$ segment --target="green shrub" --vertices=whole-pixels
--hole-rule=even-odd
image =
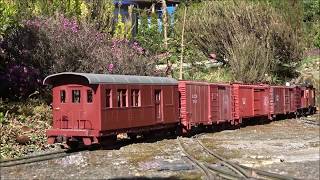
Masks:
[[[271,7],[263,3],[251,3],[247,1],[204,1],[188,8],[188,14],[186,24],[186,37],[201,49],[207,55],[213,53],[217,54],[217,59],[229,65],[233,76],[233,80],[247,82],[267,81],[270,76],[274,76],[279,77],[282,81],[296,76],[295,68],[301,59],[302,52],[301,43],[298,35],[286,21]]]

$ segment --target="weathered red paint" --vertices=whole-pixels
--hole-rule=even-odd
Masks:
[[[179,101],[177,85],[168,85],[128,84],[98,84],[94,85],[86,84],[81,78],[71,77],[71,79],[63,79],[66,77],[61,77],[58,82],[53,85],[53,129],[47,130],[48,142],[52,143],[55,141],[51,139],[59,136],[63,136],[67,138],[72,138],[81,139],[87,145],[97,141],[99,137],[114,135],[118,133],[135,132],[141,132],[161,128],[175,127],[179,123],[178,110]],[[120,88],[126,90],[125,101],[126,107],[118,107],[117,92]],[[133,107],[133,90],[139,90],[140,101],[138,106]],[[72,91],[80,91],[80,102],[76,103],[72,102]],[[111,100],[112,103],[110,107],[106,107],[106,89],[110,90]],[[87,102],[88,91],[92,90],[92,102]],[[65,102],[61,102],[61,91],[65,91]],[[158,99],[155,98],[156,93],[158,93]]]
[[[287,114],[296,112],[299,106],[300,106],[299,99],[300,90],[298,87],[292,86],[270,86],[270,115]]]
[[[165,124],[178,123],[178,91],[176,86],[172,86],[138,85],[114,85],[102,84],[99,89],[102,92],[106,89],[110,89],[111,91],[112,105],[111,109],[106,107],[106,101],[101,101],[100,106],[101,120],[101,131],[118,130],[116,131],[127,129],[131,130],[131,128],[152,126],[159,124]],[[127,89],[127,96],[131,98],[131,90],[138,89],[140,90],[141,100],[141,107],[117,107],[117,94],[117,89]],[[155,96],[157,91],[161,92],[160,93],[160,102],[156,102]],[[100,92],[100,99],[106,99],[106,94]],[[129,98],[127,104],[131,104],[133,99]]]
[[[315,89],[311,87],[302,87],[300,88],[301,90],[301,96],[300,94],[301,100],[301,108],[308,108],[312,106],[315,106]]]
[[[179,81],[179,88],[181,105],[180,109],[180,113],[181,123],[183,126],[185,131],[189,130],[193,127],[200,125],[210,125],[233,120],[232,115],[232,107],[231,86],[228,84],[218,84],[202,82],[186,81]]]
[[[241,119],[248,118],[263,116],[268,116],[268,118],[270,114],[269,111],[269,86],[265,85],[252,85],[236,84],[232,84],[232,94],[234,101],[234,120],[239,119],[241,122]]]
[[[93,143],[99,143],[99,140],[108,139],[114,139],[118,133],[141,134],[155,130],[171,130],[182,127],[183,132],[189,132],[193,127],[210,125],[225,122],[229,122],[233,124],[241,123],[243,119],[252,119],[261,117],[271,119],[277,115],[298,113],[302,114],[315,112],[315,91],[313,87],[289,86],[281,86],[234,84],[219,84],[203,82],[185,81],[178,81],[173,80],[173,83],[163,83],[170,78],[165,78],[160,81],[153,81],[148,78],[143,78],[151,81],[134,81],[131,77],[131,81],[118,82],[124,79],[127,80],[127,76],[115,80],[116,76],[107,76],[114,81],[95,81],[102,76],[83,76],[75,73],[67,74],[59,74],[48,80],[53,86],[53,128],[47,131],[48,143],[53,143],[58,139],[73,141],[81,140],[85,145],[89,145]],[[72,92],[80,93],[80,96],[74,96]]]
[[[181,123],[183,126],[185,130],[190,130],[192,126],[205,125],[211,124],[212,123],[209,117],[209,106],[210,96],[209,91],[210,93],[210,88],[209,83],[204,82],[184,81],[179,81],[180,103],[180,113]]]
[[[233,120],[232,112],[233,108],[233,100],[231,94],[231,85],[227,84],[216,84],[212,83],[211,85],[210,83],[210,98],[209,105],[210,103],[209,110],[210,108],[209,115],[210,120],[211,118],[212,123],[219,123]]]

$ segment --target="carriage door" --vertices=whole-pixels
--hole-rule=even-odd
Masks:
[[[58,88],[54,88],[53,93],[53,121],[54,119],[53,124],[54,128],[67,129],[70,127],[71,129],[71,125],[69,123],[69,112],[70,114],[68,100],[67,96],[67,92],[68,92],[66,87],[56,87]]]
[[[162,121],[162,111],[161,102],[162,104],[161,90],[155,90],[155,115],[156,121]]]
[[[81,97],[82,96],[81,91],[81,86],[65,86],[63,87],[58,89],[55,93],[54,113],[54,117],[58,127],[62,129],[73,129],[76,121],[80,118],[80,113],[82,110],[82,101],[83,101]]]
[[[68,89],[70,96],[70,111],[69,124],[70,124],[72,129],[78,129],[78,125],[80,120],[82,119],[83,111],[83,106],[85,98],[84,97],[85,94],[82,86],[69,86]]]

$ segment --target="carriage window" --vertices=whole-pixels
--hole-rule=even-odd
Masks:
[[[72,90],[72,102],[75,103],[80,103],[80,99],[81,95],[80,94],[80,90]]]
[[[93,101],[93,94],[92,90],[87,90],[87,101],[88,103],[92,103]]]
[[[127,107],[127,102],[126,104],[127,100],[127,90],[123,89],[118,89],[117,92],[117,101],[118,107]]]
[[[64,90],[60,90],[60,101],[61,103],[65,103],[66,101],[66,91]]]
[[[111,102],[111,90],[110,89],[106,89],[105,94],[106,92],[105,96],[106,94],[106,107],[109,108],[110,108],[112,103]]]
[[[141,106],[140,97],[140,90],[135,89],[131,91],[131,106],[133,107],[137,107]]]

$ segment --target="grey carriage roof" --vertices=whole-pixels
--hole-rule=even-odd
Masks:
[[[170,85],[174,85],[178,84],[178,81],[172,78],[164,77],[141,76],[129,75],[121,75],[101,74],[83,73],[67,72],[62,72],[64,73],[59,73],[50,75],[45,78],[43,82],[44,85],[49,84],[53,84],[53,81],[60,77],[65,76],[63,77],[70,76],[80,76],[86,78],[88,82],[88,84],[160,84],[165,85],[163,84]]]

